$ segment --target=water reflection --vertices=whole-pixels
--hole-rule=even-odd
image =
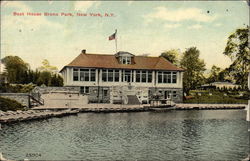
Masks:
[[[249,140],[245,118],[245,111],[239,111],[235,110],[225,111],[220,110],[216,111],[170,111],[163,113],[152,113],[148,112],[140,113],[110,113],[104,114],[84,113],[77,116],[73,116],[61,118],[54,118],[46,120],[21,123],[10,125],[4,125],[0,133],[0,149],[8,159],[25,159],[27,153],[41,153],[42,157],[32,158],[28,158],[39,160],[47,159],[68,160],[76,160],[80,159],[89,160],[183,160],[239,160],[247,156],[249,148]]]

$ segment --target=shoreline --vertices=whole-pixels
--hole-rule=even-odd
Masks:
[[[60,117],[72,115],[76,115],[79,113],[105,113],[138,112],[163,112],[171,110],[241,110],[246,108],[248,104],[177,104],[174,106],[165,105],[157,106],[143,105],[145,106],[139,105],[125,105],[103,104],[87,104],[85,107],[81,108],[69,108],[47,107],[38,107],[25,111],[8,111],[6,112],[0,111],[0,123],[2,124],[6,124],[10,123],[27,121],[36,120],[46,119],[54,117]]]

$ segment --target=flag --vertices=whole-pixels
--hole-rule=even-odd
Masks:
[[[110,36],[109,35],[109,40],[113,40],[116,39],[116,35],[117,31],[116,29],[115,33]]]

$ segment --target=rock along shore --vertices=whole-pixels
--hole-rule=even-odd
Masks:
[[[64,108],[39,107],[26,111],[8,111],[6,112],[0,111],[0,123],[2,124],[6,124],[16,122],[35,120],[51,118],[52,117],[59,117],[72,115],[76,115],[81,112],[85,113],[88,112],[100,113],[121,112],[142,112],[151,111],[155,112],[157,111],[180,110],[206,110],[239,109],[244,109],[248,105],[242,104],[175,104],[175,106],[163,105],[159,106],[155,106],[145,105],[146,106],[138,105],[125,105],[101,104],[88,104],[84,107],[80,108]]]

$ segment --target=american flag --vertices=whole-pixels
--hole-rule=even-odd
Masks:
[[[113,40],[116,39],[116,35],[117,31],[116,29],[115,33],[110,36],[109,35],[109,40]]]

